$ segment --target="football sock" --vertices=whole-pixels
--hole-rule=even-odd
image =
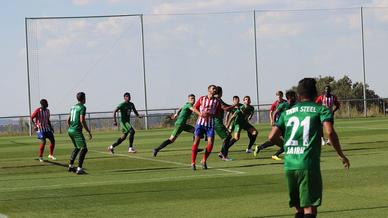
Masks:
[[[316,214],[304,214],[304,218],[316,218]]]
[[[272,143],[272,142],[268,140],[269,141],[264,142],[261,146],[260,144],[260,150],[264,149],[268,147],[270,147],[274,145],[274,143]]]
[[[297,212],[299,213],[295,213],[295,218],[304,218],[304,213],[303,213]]]
[[[112,144],[112,146],[113,148],[121,144],[125,139],[122,139],[121,137],[119,138],[118,138],[116,142]]]
[[[39,153],[39,157],[42,157],[43,155],[44,150],[45,146],[42,142],[40,145]]]
[[[132,133],[131,131],[129,138],[129,147],[133,147],[134,137],[135,133],[134,132]]]
[[[275,154],[275,156],[278,156],[284,152],[284,148],[282,146]]]
[[[55,145],[54,144],[50,144],[50,148],[49,146],[50,150],[50,155],[53,155],[53,153]]]
[[[195,164],[196,158],[198,151],[198,144],[193,144],[192,147],[192,164]]]
[[[168,145],[172,143],[173,142],[169,139],[165,140],[163,143],[162,141],[162,145],[161,143],[158,148],[155,149],[158,151],[159,151]]]
[[[221,153],[226,157],[228,154],[228,149],[227,147],[230,142],[231,137],[229,135],[223,142],[221,149]]]
[[[79,160],[78,163],[78,167],[81,168],[82,168],[83,163],[85,158],[88,151],[88,149],[86,148],[82,148],[80,152]]]
[[[75,148],[74,148],[72,153],[71,156],[70,161],[70,165],[74,165],[74,162],[80,150],[81,149]]]
[[[256,140],[257,134],[253,135],[249,133],[248,132],[248,136],[250,140],[249,142],[248,149],[251,149]]]
[[[204,161],[206,161],[210,155],[212,150],[213,146],[212,144],[208,144],[205,150],[204,157]]]
[[[232,138],[230,141],[228,147],[227,145],[227,149],[228,149],[234,145],[237,141],[236,139]]]

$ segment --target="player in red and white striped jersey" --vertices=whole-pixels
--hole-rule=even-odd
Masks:
[[[206,162],[212,150],[214,141],[214,117],[221,109],[221,107],[219,99],[214,97],[216,93],[216,86],[211,84],[208,88],[208,96],[201,96],[193,107],[193,111],[198,114],[198,118],[196,123],[194,135],[195,136],[192,148],[192,161],[191,165],[193,170],[197,170],[196,169],[195,163],[201,136],[206,134],[208,139],[208,144],[205,150],[204,156],[201,161],[202,168],[207,170],[207,164]]]
[[[40,102],[41,106],[35,110],[31,116],[31,120],[34,125],[34,129],[37,133],[37,138],[41,141],[39,153],[39,161],[43,162],[43,156],[44,148],[46,143],[46,139],[49,139],[51,144],[50,145],[50,152],[48,156],[49,159],[56,160],[56,159],[53,155],[55,144],[55,139],[53,133],[53,129],[50,120],[50,112],[48,108],[48,103],[46,99],[42,99]]]
[[[325,89],[325,93],[317,98],[316,101],[317,104],[321,104],[330,109],[330,111],[334,114],[340,108],[340,104],[336,96],[331,94],[331,88],[330,86],[326,86]]]
[[[328,85],[326,85],[324,90],[324,94],[319,96],[315,101],[318,104],[320,104],[328,108],[332,112],[333,116],[333,122],[334,120],[334,113],[340,108],[340,104],[336,96],[331,94],[331,87]],[[327,140],[322,137],[321,142],[322,145],[325,145],[330,143],[329,140]],[[322,136],[323,136],[323,132],[322,131]]]

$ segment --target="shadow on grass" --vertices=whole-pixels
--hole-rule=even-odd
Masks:
[[[332,210],[322,211],[318,211],[318,215],[321,214],[327,214],[331,213],[346,212],[358,211],[367,210],[385,209],[387,209],[388,207],[388,206],[375,206],[377,207],[372,207],[356,208],[346,209]],[[266,216],[255,216],[251,218],[263,218],[280,217],[291,217],[294,215],[290,213],[291,214],[281,214]]]

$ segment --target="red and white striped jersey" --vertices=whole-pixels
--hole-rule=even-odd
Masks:
[[[335,95],[325,96],[327,95],[321,95],[316,99],[316,103],[319,104],[323,105],[328,108],[331,110],[329,111],[333,111],[334,104],[335,105],[340,108],[340,104]]]
[[[201,96],[198,100],[194,106],[194,107],[202,113],[206,113],[207,112],[209,116],[205,118],[203,117],[198,117],[197,124],[200,125],[208,127],[213,127],[214,125],[214,115],[216,115],[221,109],[221,107],[219,99],[215,98],[209,99],[208,96]]]
[[[47,109],[37,108],[33,113],[31,116],[31,119],[34,120],[35,124],[36,128],[37,126],[38,131],[48,132],[51,131],[50,124],[49,126],[50,113],[49,109]]]

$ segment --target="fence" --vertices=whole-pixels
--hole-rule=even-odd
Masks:
[[[26,18],[26,37],[28,78],[30,94],[30,109],[38,106],[40,98],[47,98],[50,102],[50,107],[63,112],[74,100],[74,94],[81,89],[87,92],[89,101],[88,106],[98,111],[106,111],[108,106],[120,101],[110,96],[121,96],[123,92],[128,90],[133,94],[133,98],[148,115],[149,108],[164,108],[176,105],[190,93],[202,93],[209,83],[224,86],[224,98],[228,99],[235,95],[251,94],[254,105],[269,102],[276,90],[294,86],[301,77],[317,77],[322,74],[339,77],[346,75],[355,81],[369,84],[379,95],[387,96],[385,80],[381,79],[387,66],[387,49],[388,33],[386,29],[388,8],[341,8],[334,9],[300,10],[259,10],[218,13],[99,16],[75,17]]]
[[[29,116],[13,116],[11,117],[0,117],[0,135],[29,135]],[[112,131],[119,130],[119,126],[113,126],[113,116],[112,112],[88,112],[86,115],[88,126],[94,131]],[[179,109],[177,108],[169,108],[167,109],[157,109],[149,110],[148,119],[148,128],[162,128],[173,127],[174,121],[169,117]],[[335,113],[336,118],[345,119],[360,117],[364,117],[363,99],[352,99],[348,100],[340,100],[341,106],[339,111]],[[379,98],[375,99],[367,99],[367,113],[368,117],[386,116],[388,108],[387,109],[388,98]],[[65,133],[67,129],[67,120],[68,114],[51,114],[51,120],[55,133]],[[258,105],[254,105],[256,112],[252,118],[251,123],[262,123],[269,122],[269,111],[271,104],[263,104],[258,106],[261,110],[257,111]],[[131,122],[136,129],[145,129],[145,118],[140,119],[132,117]],[[196,117],[194,115],[189,121],[192,125],[195,121]],[[260,122],[257,118],[258,113],[260,113]],[[139,113],[144,114],[145,110],[140,110]]]

